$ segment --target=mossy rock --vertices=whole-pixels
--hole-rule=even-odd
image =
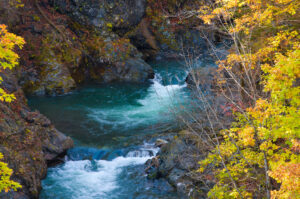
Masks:
[[[77,86],[71,75],[67,66],[66,61],[71,62],[80,62],[74,59],[77,59],[73,57],[68,57],[68,59],[62,60],[64,57],[60,54],[58,57],[50,47],[44,45],[39,56],[37,56],[37,63],[40,67],[39,73],[37,79],[34,81],[28,82],[25,85],[25,89],[28,93],[32,94],[41,95],[59,95],[64,94],[69,92]],[[78,57],[82,55],[79,52]]]

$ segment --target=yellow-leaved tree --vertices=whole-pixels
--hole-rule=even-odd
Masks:
[[[299,28],[300,20],[299,15],[300,1],[288,0],[215,0],[210,7],[206,6],[199,9],[200,17],[205,23],[218,26],[232,37],[234,44],[227,59],[219,62],[219,68],[227,72],[238,86],[243,96],[243,100],[249,104],[248,108],[239,107],[235,113],[235,120],[229,129],[223,129],[220,133],[222,138],[207,158],[200,162],[199,172],[203,172],[208,166],[212,166],[217,182],[207,195],[211,198],[276,198],[280,199],[287,198],[300,198],[300,115],[299,111],[300,105],[300,59]],[[228,82],[220,81],[220,85]]]
[[[24,43],[24,39],[20,37],[8,32],[6,26],[0,24],[0,73],[2,73],[7,69],[11,70],[12,69],[18,64],[18,60],[19,56],[13,51],[16,46],[17,46],[21,49]],[[4,191],[7,192],[12,189],[16,190],[22,186],[18,183],[13,181],[10,178],[13,172],[8,166],[7,163],[1,161],[3,158],[3,154],[0,153],[0,192]],[[3,88],[0,88],[0,102],[5,102],[9,103],[15,99],[15,95],[7,93]],[[3,80],[1,76],[0,77],[0,84],[1,84]]]

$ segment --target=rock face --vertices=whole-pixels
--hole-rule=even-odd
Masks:
[[[145,0],[73,0],[69,1],[61,0],[51,0],[52,5],[58,8],[61,13],[68,14],[75,21],[81,24],[91,26],[99,30],[110,28],[121,30],[126,32],[136,26],[141,20],[145,13],[147,1]]]
[[[91,0],[87,1],[83,0],[75,0],[69,1],[57,0],[49,2],[62,14],[67,14],[70,18],[70,23],[74,25],[70,28],[78,35],[81,40],[85,40],[81,44],[84,51],[83,58],[78,70],[74,71],[74,68],[70,69],[72,75],[76,82],[83,81],[87,79],[105,83],[113,81],[128,82],[144,82],[154,77],[154,73],[152,69],[142,58],[142,54],[132,45],[128,39],[118,36],[124,34],[139,24],[145,14],[146,4],[146,0],[132,0],[128,1],[124,0]],[[81,32],[83,29],[90,33],[87,35]]]
[[[0,102],[0,112],[1,116],[0,125],[0,151],[5,157],[4,161],[8,163],[10,168],[12,168],[14,172],[12,179],[18,182],[22,185],[22,189],[17,192],[0,193],[0,198],[7,199],[15,198],[17,199],[38,198],[39,192],[41,189],[41,179],[45,177],[47,172],[47,165],[57,162],[66,152],[66,150],[73,146],[73,141],[68,137],[57,130],[46,117],[37,112],[32,112],[27,106],[23,91],[17,84],[17,79],[15,75],[10,72],[6,72],[0,75],[5,79],[1,86],[10,93],[14,93],[17,99],[11,103]]]
[[[95,36],[90,38],[90,40],[87,40],[85,44],[88,50],[88,54],[83,65],[86,76],[82,78],[84,78],[96,81],[97,82],[105,82],[105,83],[113,81],[126,82],[145,82],[154,77],[154,72],[150,65],[149,65],[141,58],[142,54],[132,45],[128,39],[121,38],[117,35],[113,33],[109,34],[111,35],[105,37],[101,35]]]
[[[41,69],[38,80],[34,83],[34,87],[31,87],[31,89],[29,93],[37,95],[47,95],[51,96],[55,95],[59,95],[70,92],[72,90],[76,87],[76,84],[71,75],[67,67],[56,58],[54,53],[53,52],[49,52],[47,57],[43,57],[39,62]]]

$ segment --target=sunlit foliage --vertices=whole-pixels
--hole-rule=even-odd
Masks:
[[[12,189],[16,191],[19,188],[21,188],[21,185],[18,183],[11,180],[10,179],[11,176],[13,172],[8,166],[7,163],[2,162],[0,161],[0,188],[0,192],[4,191],[7,192],[11,190]],[[0,160],[2,159],[3,159],[3,156],[0,152]]]
[[[251,102],[250,107],[235,113],[236,120],[229,129],[221,130],[222,140],[205,160],[201,161],[199,172],[203,172],[209,165],[213,165],[216,178],[216,183],[207,196],[211,198],[250,198],[254,197],[273,198],[300,198],[300,159],[299,155],[300,147],[300,116],[299,112],[300,102],[300,93],[299,80],[300,76],[299,23],[299,12],[300,2],[291,0],[217,0],[212,7],[202,7],[199,11],[201,19],[208,24],[218,24],[223,31],[227,31],[233,38],[234,46],[226,60],[219,62],[219,68],[231,71],[238,66],[240,71],[231,76],[244,84],[239,85],[244,91]]]
[[[16,45],[20,48],[23,46],[24,42],[23,38],[20,37],[8,32],[5,25],[0,25],[0,73],[4,73],[2,72],[7,69],[12,70],[18,63],[18,58],[19,58],[18,54],[13,51]],[[0,88],[0,101],[3,101],[10,102],[15,99],[14,95],[6,93],[4,89]],[[0,77],[0,84],[1,84],[3,80],[1,76]]]
[[[17,46],[21,48],[23,46],[24,42],[23,38],[19,37],[14,34],[8,32],[5,25],[0,25],[0,73],[3,73],[5,69],[6,70],[10,70],[14,68],[18,63],[18,60],[19,56],[13,51],[16,45]],[[4,191],[7,192],[12,189],[16,190],[22,186],[18,183],[11,180],[10,179],[10,178],[13,172],[8,166],[7,163],[1,162],[3,158],[3,154],[0,153],[0,192]],[[16,98],[13,94],[8,94],[4,89],[0,88],[0,101],[5,102],[10,102]],[[1,84],[3,80],[1,76],[0,77],[0,84]]]

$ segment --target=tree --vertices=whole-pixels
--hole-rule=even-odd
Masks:
[[[13,51],[16,45],[17,46],[21,49],[24,43],[24,39],[20,37],[8,32],[5,25],[0,25],[0,73],[2,73],[7,69],[11,70],[12,69],[18,64],[18,60],[19,56]],[[6,192],[12,189],[16,190],[22,186],[18,183],[11,180],[10,179],[10,178],[13,172],[8,166],[7,163],[2,162],[0,161],[0,192],[4,190]],[[0,101],[9,103],[15,99],[15,95],[7,93],[3,88],[0,88]],[[3,158],[3,154],[0,153],[0,160],[4,159]],[[0,77],[0,84],[1,84],[3,80],[1,76]]]
[[[199,172],[203,172],[211,164],[216,178],[216,183],[207,196],[211,198],[250,198],[254,197],[265,198],[300,198],[300,158],[298,154],[300,149],[300,125],[299,121],[300,93],[299,79],[300,75],[299,14],[300,2],[289,0],[216,0],[210,7],[204,6],[199,11],[201,19],[206,23],[218,27],[231,36],[234,43],[226,60],[219,61],[219,68],[227,73],[237,86],[242,96],[240,104],[232,96],[228,95],[233,93],[228,86],[228,79],[220,79],[219,84],[220,88],[225,88],[222,92],[236,108],[234,112],[235,120],[229,129],[224,129],[219,133],[221,140],[216,136],[215,148],[200,164]],[[244,108],[241,103],[250,107]]]

